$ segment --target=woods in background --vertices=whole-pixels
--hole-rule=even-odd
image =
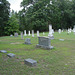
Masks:
[[[13,34],[15,32],[23,31],[23,30],[34,30],[34,31],[37,31],[38,30],[42,32],[42,31],[48,31],[48,26],[49,24],[52,24],[52,26],[54,30],[57,30],[58,29],[61,28],[61,29],[67,29],[67,28],[70,28],[70,27],[73,28],[74,25],[75,25],[75,0],[73,0],[71,1],[71,0],[42,0],[40,1],[40,0],[24,0],[21,2],[21,7],[24,8],[20,11],[18,13],[16,12],[13,13],[13,15],[11,15],[10,17],[8,17],[9,15],[8,13],[9,13],[9,8],[10,8],[10,6],[9,3],[5,0],[4,1],[6,1],[6,4],[8,6],[9,5],[9,7],[7,7],[7,11],[8,11],[8,13],[7,12],[5,13],[4,12],[2,13],[0,12],[0,20],[1,22],[0,22],[0,32],[2,32],[2,30],[3,30],[3,33],[2,33],[4,35],[5,33],[6,35]],[[0,3],[0,9],[1,9],[1,11],[3,11],[6,10],[6,8],[2,9],[1,6],[2,4]],[[7,19],[5,20],[3,17],[6,15],[3,15],[3,13],[5,14],[8,14],[8,16],[5,17]],[[5,30],[3,30],[5,28]],[[2,0],[3,3],[3,0]],[[10,18],[8,19],[8,18]],[[5,4],[4,4],[5,5]],[[12,13],[11,13],[12,14]],[[2,21],[1,21],[2,20]],[[5,22],[4,21],[5,21]],[[1,34],[0,34],[1,35]]]

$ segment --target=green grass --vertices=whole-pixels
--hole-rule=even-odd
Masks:
[[[14,37],[14,36],[12,37],[8,36],[4,37],[0,37],[0,50],[5,50],[9,53],[4,54],[6,53],[0,53],[0,75],[75,75],[75,35],[72,33],[69,35],[68,36],[66,32],[63,32],[60,34],[57,32],[54,33],[54,38],[56,39],[52,40],[51,41],[51,45],[54,46],[54,49],[50,50],[40,49],[42,48],[36,48],[36,44],[38,44],[38,39],[35,33],[35,37],[28,36],[24,36],[24,40],[21,40],[21,36],[19,34],[19,37]],[[24,64],[24,59],[26,59],[29,58],[33,59],[37,61],[37,66],[33,67],[28,66]],[[33,44],[29,45],[24,44],[24,42],[26,38],[31,38],[31,43]],[[6,57],[8,56],[6,54],[10,53],[10,52],[15,54],[17,55],[13,58]],[[48,36],[48,34],[46,31],[45,36]],[[59,39],[64,39],[64,41],[60,41]],[[43,36],[42,32],[41,34],[40,32],[40,36]]]

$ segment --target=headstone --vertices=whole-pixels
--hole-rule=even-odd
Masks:
[[[48,36],[50,39],[54,39],[53,33],[52,30],[52,25],[49,25],[49,32]]]
[[[44,31],[43,34],[44,35],[45,35]]]
[[[39,31],[37,31],[37,36],[39,36]]]
[[[68,29],[67,32],[68,30],[67,34],[70,34],[70,29],[68,27]]]
[[[59,29],[58,31],[59,35],[61,33],[61,29]]]
[[[23,37],[23,32],[21,32],[21,39],[25,39]]]
[[[6,53],[8,52],[4,50],[0,50],[1,53]]]
[[[12,37],[14,35],[11,34],[10,36]]]
[[[32,59],[28,58],[29,59],[25,59],[24,61],[26,65],[31,66],[36,66],[37,65],[37,61],[36,61]]]
[[[14,36],[17,37],[18,37],[18,33],[14,33]]]
[[[69,31],[71,34],[72,29],[70,27]]]
[[[25,29],[24,32],[24,36],[27,36],[26,31]]]
[[[34,37],[34,30],[32,30],[32,37]]]
[[[26,39],[24,44],[31,44],[31,40],[32,39],[28,38]]]
[[[52,29],[52,33],[54,33],[54,29]]]
[[[28,32],[28,36],[30,36],[31,35],[29,30]]]
[[[64,39],[59,39],[60,41],[64,41]]]
[[[10,53],[6,55],[10,57],[15,57],[15,54],[11,53]]]
[[[47,49],[53,49],[53,46],[51,46],[51,41],[49,40],[52,40],[48,37],[38,37],[39,44],[36,45],[36,47],[39,47]]]
[[[63,30],[60,31],[63,32]]]

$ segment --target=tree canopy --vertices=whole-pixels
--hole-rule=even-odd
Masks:
[[[7,22],[9,19],[10,6],[9,2],[6,0],[0,0],[0,36],[6,35],[5,34],[5,29],[3,29],[7,26]]]
[[[20,16],[19,14],[19,19],[21,26],[21,30],[27,29],[25,30],[30,30],[34,29],[35,31],[38,30],[43,31],[47,31],[48,29],[48,25],[51,24],[53,25],[53,27],[55,30],[60,28],[62,29],[66,28],[64,29],[71,27],[73,27],[75,23],[75,17],[74,13],[75,15],[75,9],[74,11],[75,5],[75,1],[73,0],[72,1],[66,0],[40,0],[42,1],[38,0],[23,0],[21,3],[21,7],[23,7],[22,11],[19,12]]]

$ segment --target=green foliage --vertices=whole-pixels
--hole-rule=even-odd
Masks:
[[[15,12],[14,14],[12,11],[11,16],[8,21],[7,25],[9,26],[5,27],[6,32],[5,32],[7,35],[14,34],[14,32],[19,32],[19,22],[17,18],[16,17]]]
[[[5,34],[5,30],[3,29],[7,26],[7,22],[9,18],[10,6],[9,2],[6,0],[0,0],[0,36],[6,35]]]
[[[55,0],[57,1],[53,0],[52,0],[52,4],[50,4],[50,0],[40,0],[42,1],[38,0],[32,0],[34,1],[30,0],[32,1],[28,0],[23,0],[21,3],[21,7],[23,7],[23,10],[19,12],[20,16],[19,14],[19,20],[21,25],[20,29],[22,30],[27,29],[25,30],[30,30],[34,29],[35,31],[38,30],[43,31],[47,31],[48,29],[48,25],[51,24],[52,24],[52,25],[55,30],[60,28],[64,29],[63,28],[65,29],[71,27],[73,27],[75,23],[74,19],[75,21],[75,14],[74,16],[75,9],[74,11],[75,5],[75,1],[73,0],[72,1],[66,0]],[[28,7],[31,3],[32,5],[29,7]]]

